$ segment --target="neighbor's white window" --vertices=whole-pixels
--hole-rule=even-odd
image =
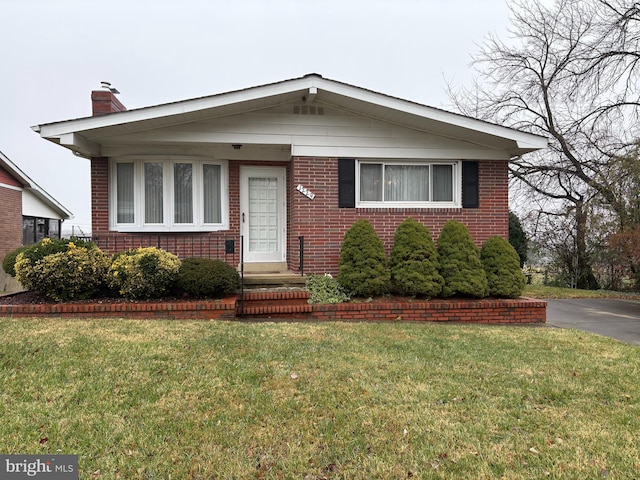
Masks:
[[[161,159],[138,159],[111,161],[111,227],[123,231],[210,231],[228,228],[228,180],[226,163],[198,159],[165,158]]]
[[[382,207],[395,206],[407,207],[414,206],[460,206],[461,167],[459,162],[408,163],[396,162],[362,162],[358,163],[358,206],[378,206]]]

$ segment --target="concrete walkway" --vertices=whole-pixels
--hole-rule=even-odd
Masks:
[[[547,325],[563,328],[573,328],[603,335],[640,346],[640,300],[609,299],[563,299],[559,300],[548,300],[547,315]]]

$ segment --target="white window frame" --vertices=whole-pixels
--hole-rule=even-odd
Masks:
[[[110,159],[109,170],[109,221],[111,230],[122,232],[200,232],[229,230],[229,177],[227,161],[198,157],[172,156],[149,156],[137,157],[122,157]],[[188,224],[174,223],[174,163],[188,163],[193,165],[193,222]],[[161,163],[163,167],[163,223],[144,224],[144,200],[145,190],[144,163]],[[117,165],[121,163],[134,163],[134,223],[117,223]],[[204,223],[204,213],[203,168],[205,164],[216,165],[220,166],[221,223]]]
[[[462,161],[440,160],[427,161],[395,160],[384,160],[368,159],[356,161],[356,177],[355,181],[356,197],[356,207],[363,208],[462,208]],[[452,166],[452,184],[453,201],[360,201],[360,173],[362,164],[369,164],[382,165],[384,170],[385,165],[427,166],[442,165]],[[433,177],[431,169],[430,170],[429,180],[432,181]],[[430,185],[429,191],[431,196],[433,190],[432,185]]]

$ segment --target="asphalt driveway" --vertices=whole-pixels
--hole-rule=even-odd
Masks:
[[[547,325],[563,328],[573,328],[603,335],[640,346],[640,301],[634,300],[612,299],[563,299],[559,300],[547,300]]]

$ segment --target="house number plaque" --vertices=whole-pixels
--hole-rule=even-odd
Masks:
[[[307,197],[312,200],[315,198],[315,194],[305,187],[303,185],[299,184],[298,186],[297,184],[297,190]]]

